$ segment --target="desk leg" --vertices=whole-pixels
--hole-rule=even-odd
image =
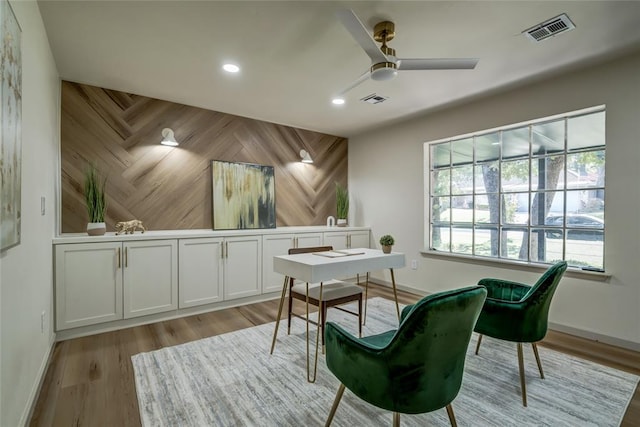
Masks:
[[[308,297],[309,285],[307,281],[306,286],[306,339],[307,343],[306,347],[307,353],[306,357],[307,371],[307,381],[310,383],[315,383],[317,375],[317,367],[319,348],[319,341],[321,330],[322,312],[321,307],[318,307],[317,332],[316,336],[314,364],[313,377],[311,377],[310,366],[310,355],[309,332],[309,295]],[[323,282],[320,282],[319,296],[318,301],[322,301],[323,286]]]
[[[400,313],[398,300],[396,286],[394,272],[393,268],[390,268],[391,277],[392,281],[392,285],[394,294],[398,319],[400,319]]]
[[[286,293],[287,285],[289,280],[289,276],[285,276],[283,286],[277,317],[275,327],[270,354],[273,354],[276,342],[278,327],[279,329],[279,323],[281,318],[282,310]]]

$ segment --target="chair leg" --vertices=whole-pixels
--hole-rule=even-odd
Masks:
[[[329,427],[331,424],[332,420],[334,416],[343,394],[345,389],[345,385],[341,384],[338,390],[333,404],[325,425],[325,427]]]
[[[525,381],[526,383],[525,377],[523,357],[523,348],[522,343],[517,343],[517,348],[519,368],[521,387],[523,406],[527,406],[526,386]]]
[[[446,407],[447,412],[451,426],[453,427],[457,427],[457,424],[452,406],[451,404],[448,404]]]
[[[292,311],[293,299],[291,291],[292,285],[293,284],[292,280],[290,280],[289,287],[288,308],[288,329],[287,334],[290,335],[291,324],[292,318]]]
[[[360,339],[362,336],[362,299],[361,297],[358,301],[358,318],[359,334]]]
[[[482,339],[483,335],[479,334],[478,337],[477,345],[476,346],[475,355],[478,355],[480,346]]]
[[[369,272],[367,272],[366,275],[365,287],[364,313],[363,320],[362,324],[365,325],[366,323],[367,306],[368,296],[368,290],[369,276]]]
[[[542,379],[546,378],[544,376],[543,370],[536,343],[532,343],[532,346],[534,354],[538,367],[541,379]]]
[[[319,316],[321,316],[322,317],[318,320],[321,322],[321,331],[322,336],[321,338],[322,348],[322,352],[324,355],[325,343],[325,335],[324,335],[326,319],[327,317],[327,307],[326,302],[320,302],[319,312]]]
[[[393,415],[393,427],[399,427],[400,425],[400,415],[398,412],[394,412]]]

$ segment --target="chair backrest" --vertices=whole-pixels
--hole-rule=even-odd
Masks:
[[[376,382],[386,383],[376,392],[371,391],[369,402],[377,406],[402,413],[424,413],[444,407],[456,397],[461,386],[467,349],[473,329],[485,300],[487,292],[483,287],[474,286],[430,295],[417,302],[403,320],[394,336],[386,347],[381,350],[380,357],[385,359],[388,369],[387,378],[376,379]]]
[[[321,246],[317,247],[311,247],[291,248],[287,251],[289,255],[294,254],[306,253],[319,252],[329,251],[333,250],[333,246]]]
[[[527,330],[527,342],[535,342],[543,339],[546,334],[548,326],[548,314],[552,298],[567,267],[566,261],[561,261],[550,267],[538,280],[524,296],[521,300],[527,313],[523,320],[524,326]]]

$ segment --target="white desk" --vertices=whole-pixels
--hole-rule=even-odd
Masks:
[[[275,327],[271,350],[273,354],[275,345],[289,278],[294,278],[309,283],[321,283],[320,292],[322,292],[322,282],[339,277],[354,275],[359,273],[385,269],[390,269],[393,289],[398,319],[400,315],[394,273],[393,268],[401,268],[405,266],[405,254],[394,252],[386,254],[379,250],[363,248],[347,250],[353,252],[360,252],[363,254],[334,257],[323,256],[316,253],[307,253],[277,256],[274,257],[274,271],[285,276]],[[308,381],[315,382],[315,368],[314,372],[313,381],[309,378],[309,347],[307,342],[307,365]],[[316,369],[317,367],[317,355],[318,337],[316,337]],[[308,319],[307,321],[307,339],[308,341]],[[318,324],[318,334],[320,329]]]

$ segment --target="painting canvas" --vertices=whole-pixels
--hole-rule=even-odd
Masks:
[[[212,165],[213,219],[213,230],[240,229],[276,228],[275,212],[275,179],[273,167],[255,164],[218,161],[213,160]]]
[[[2,37],[2,43],[0,47],[0,118],[1,122],[0,141],[0,172],[1,176],[0,191],[0,251],[20,243],[21,223],[21,103],[22,76],[21,61],[21,30],[9,3],[5,0],[0,0],[0,33]]]

